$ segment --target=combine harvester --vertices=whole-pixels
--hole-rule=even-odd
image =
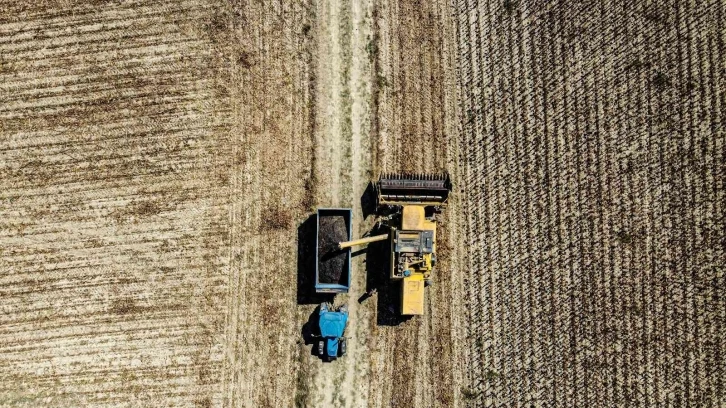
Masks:
[[[401,282],[401,298],[400,311],[402,315],[424,315],[424,288],[431,282],[431,275],[436,262],[436,216],[445,206],[452,187],[449,175],[409,174],[382,174],[375,185],[377,197],[376,202],[378,214],[387,214],[380,219],[381,224],[389,229],[388,233],[351,241],[341,242],[338,247],[343,250],[356,246],[386,240],[390,240],[390,278]]]

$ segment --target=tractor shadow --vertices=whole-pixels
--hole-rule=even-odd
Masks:
[[[395,281],[389,278],[390,262],[390,258],[391,252],[389,240],[385,240],[368,244],[366,254],[365,266],[366,272],[366,292],[358,299],[358,303],[362,303],[373,296],[377,296],[377,314],[376,323],[380,326],[396,326],[409,320],[412,316],[401,316],[399,308],[401,297],[401,288],[400,281]],[[388,232],[388,228],[376,225],[369,235],[376,235]]]
[[[302,326],[301,335],[306,346],[311,346],[310,350],[310,354],[324,360],[317,352],[317,343],[320,338],[319,319],[320,306],[318,305],[311,313],[306,323]]]
[[[322,341],[319,324],[320,308],[319,304],[311,313],[306,323],[301,327],[301,337],[303,338],[305,346],[310,346],[310,355],[314,356],[324,363],[329,363],[333,361],[326,356],[318,354],[318,345],[320,341]]]
[[[298,228],[297,276],[297,304],[302,305],[319,304],[325,302],[332,302],[334,295],[328,294],[320,294],[315,292],[315,251],[316,245],[315,236],[317,224],[317,214],[311,214]]]

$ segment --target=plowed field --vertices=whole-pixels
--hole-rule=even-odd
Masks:
[[[467,190],[459,204],[466,210],[467,269],[476,272],[466,277],[468,316],[469,397],[473,406],[722,407],[726,402],[726,298],[726,257],[724,101],[725,2],[658,1],[624,2],[611,1],[536,2],[460,1],[457,5],[459,51],[464,180]]]
[[[133,406],[356,407],[613,407],[617,406],[722,407],[726,402],[726,249],[724,132],[726,7],[722,1],[546,2],[500,0],[182,1],[22,1],[0,3],[0,406],[25,407]],[[382,271],[380,244],[354,253],[350,293],[334,299],[349,306],[348,354],[328,364],[315,357],[309,334],[318,303],[329,299],[311,293],[316,207],[352,207],[354,238],[372,229],[369,181],[382,172],[442,172],[451,173],[455,188],[437,232],[438,260],[433,286],[426,289],[426,315],[402,320],[393,309],[396,292]]]

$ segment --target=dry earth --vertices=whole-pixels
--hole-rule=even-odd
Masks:
[[[244,406],[248,407],[655,406],[724,407],[726,394],[724,162],[725,3],[688,1],[596,2],[349,0],[343,1],[135,1],[3,1],[0,16],[0,406]],[[355,237],[374,225],[365,210],[368,181],[381,171],[451,172],[456,188],[439,228],[439,264],[424,316],[402,321],[389,309],[396,289],[386,285],[374,256],[355,254],[351,294],[334,299],[351,307],[348,355],[333,363],[321,363],[306,342],[308,322],[321,298],[310,294],[309,235],[316,207],[353,207]],[[372,287],[380,288],[376,295],[359,303],[359,296]]]
[[[723,1],[548,1],[457,1],[459,67],[464,179],[461,207],[466,210],[467,269],[476,273],[467,276],[469,396],[472,406],[625,407],[723,407],[726,403],[726,286],[725,151],[724,107],[726,87],[725,41],[726,5]]]

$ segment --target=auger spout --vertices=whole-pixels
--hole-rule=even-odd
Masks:
[[[339,243],[339,249],[342,249],[350,247],[362,245],[387,239],[389,235],[387,234],[383,234],[370,237],[363,238],[356,240],[348,241]]]

